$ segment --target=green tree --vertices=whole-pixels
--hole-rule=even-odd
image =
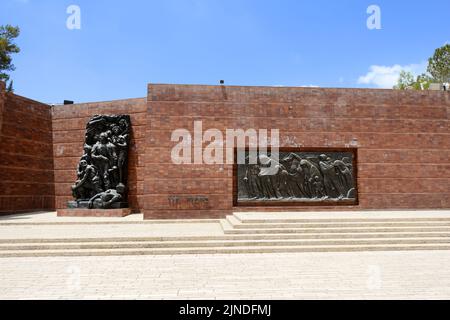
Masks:
[[[10,25],[2,25],[0,28],[0,80],[8,81],[10,77],[6,72],[16,70],[12,62],[11,54],[20,52],[20,48],[14,43],[14,39],[18,37],[20,33],[19,27],[14,27]]]
[[[412,84],[413,89],[418,90],[428,90],[430,86],[430,84],[434,81],[432,77],[425,73],[419,75],[413,85]]]
[[[11,82],[10,80],[7,88],[6,91],[9,92],[14,92],[13,86],[13,82],[11,79]]]
[[[420,90],[425,90],[429,89],[431,83],[441,83],[441,84],[450,82],[450,44],[447,44],[442,47],[435,50],[433,57],[429,58],[428,62],[427,73],[420,74],[414,81],[414,75],[410,72],[402,70],[397,83],[394,87],[394,89],[403,90],[409,89]]]
[[[433,57],[429,58],[427,72],[432,76],[434,80],[440,83],[446,83],[450,82],[450,44],[447,44],[442,47],[435,50]]]
[[[402,70],[400,73],[399,78],[397,82],[397,85],[394,86],[394,89],[401,90],[405,90],[410,88],[414,88],[415,81],[413,73],[408,71]]]

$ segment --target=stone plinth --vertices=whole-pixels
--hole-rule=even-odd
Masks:
[[[70,209],[89,209],[89,201],[85,200],[80,200],[78,201],[68,201],[67,208]],[[108,208],[111,209],[116,209],[129,208],[129,206],[128,202],[116,202],[111,204]],[[95,202],[94,201],[92,208],[93,209],[103,209]]]
[[[57,209],[57,217],[123,217],[127,216],[131,214],[131,208],[121,208],[119,209],[63,209]]]

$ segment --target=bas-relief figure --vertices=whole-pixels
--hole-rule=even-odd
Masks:
[[[355,172],[353,166],[353,152],[329,152],[325,153],[313,152],[279,152],[278,161],[272,158],[267,154],[257,154],[255,160],[251,161],[251,154],[246,154],[246,164],[239,164],[237,174],[238,202],[272,202],[276,201],[307,202],[333,202],[356,201]]]
[[[126,198],[127,170],[127,165],[128,147],[130,139],[130,132],[131,124],[129,115],[96,115],[87,123],[86,130],[84,148],[84,153],[79,162],[77,170],[77,180],[72,187],[72,193],[75,200],[68,203],[70,208],[95,208],[102,209],[127,207]]]

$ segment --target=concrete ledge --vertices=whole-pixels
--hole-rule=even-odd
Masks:
[[[127,216],[131,214],[131,208],[122,208],[120,209],[61,209],[57,210],[57,216],[60,217],[123,217]]]

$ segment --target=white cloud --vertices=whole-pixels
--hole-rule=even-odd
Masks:
[[[391,88],[397,83],[399,76],[400,72],[403,70],[411,72],[416,76],[426,71],[427,62],[423,62],[419,64],[413,64],[402,66],[397,64],[392,66],[386,66],[374,65],[370,66],[369,71],[366,75],[360,76],[358,80],[358,84],[373,85],[379,88]]]

